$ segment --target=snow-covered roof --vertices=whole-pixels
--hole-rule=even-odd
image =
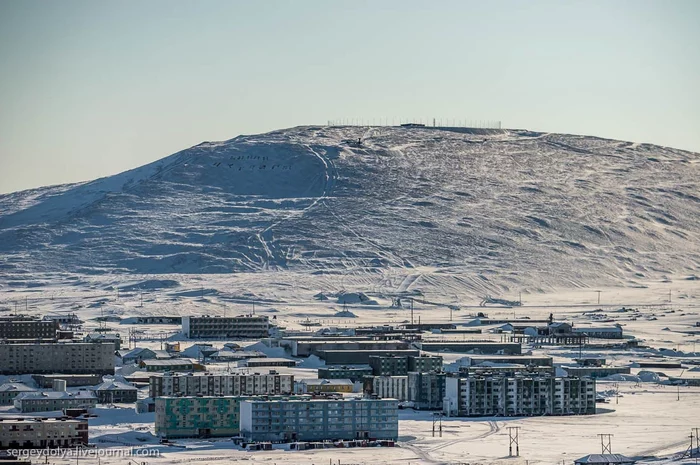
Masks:
[[[313,386],[318,385],[349,385],[351,386],[355,384],[349,379],[304,379],[299,382],[309,385]]]
[[[575,463],[590,464],[618,464],[635,463],[635,460],[632,459],[621,454],[590,454],[574,461]]]
[[[125,390],[131,390],[135,391],[139,389],[129,384],[120,381],[112,380],[108,380],[99,385],[95,386],[93,389],[96,391],[102,391]]]
[[[15,399],[18,400],[53,399],[68,399],[73,398],[92,399],[96,398],[94,392],[86,390],[82,390],[80,391],[73,391],[69,392],[65,391],[27,392],[20,393]]]
[[[23,392],[29,392],[36,391],[36,389],[30,387],[22,383],[8,382],[0,385],[0,392],[12,392],[16,391]]]

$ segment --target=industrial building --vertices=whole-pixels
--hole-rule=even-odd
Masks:
[[[160,372],[179,371],[186,372],[195,370],[195,363],[188,359],[169,359],[165,360],[152,359],[142,360],[138,366],[148,372]]]
[[[151,376],[149,380],[149,397],[172,396],[226,396],[291,394],[294,386],[294,376],[279,374],[271,370],[269,374],[225,374],[221,375],[205,374],[166,374],[162,376]]]
[[[273,441],[321,441],[328,440],[377,439],[396,440],[398,436],[398,401],[394,399],[364,399],[324,400],[245,400],[240,403],[240,434],[253,442]]]
[[[79,408],[94,408],[97,404],[97,397],[91,390],[69,392],[63,391],[37,392],[27,392],[17,395],[13,401],[14,407],[23,413],[29,413],[51,411],[60,411],[64,409]]]
[[[58,374],[38,375],[33,375],[32,378],[40,388],[52,388],[55,380],[62,380],[66,383],[66,387],[93,386],[102,382],[102,375],[94,374],[71,374],[62,373]]]
[[[137,401],[138,388],[123,382],[113,380],[109,380],[93,388],[99,403],[132,403]]]
[[[263,358],[248,359],[242,362],[245,366],[249,368],[264,367],[295,367],[298,362],[292,359],[278,358],[267,357]]]
[[[553,358],[549,356],[515,355],[468,355],[459,360],[466,366],[476,366],[484,364],[515,364],[529,366],[553,366]]]
[[[368,365],[371,356],[419,356],[421,351],[412,349],[398,350],[381,350],[328,350],[320,351],[316,354],[328,364],[326,365]]]
[[[366,376],[371,376],[373,372],[372,368],[368,366],[327,366],[318,368],[318,379],[349,379],[354,382],[361,381]]]
[[[557,378],[550,376],[485,376],[472,375],[465,377],[446,377],[445,397],[443,407],[444,413],[449,416],[518,416],[551,415],[595,414],[595,380],[588,378]]]
[[[114,357],[115,347],[113,343],[59,342],[55,343],[22,343],[16,344],[0,343],[0,374],[7,375],[53,373],[82,374],[114,374]]]
[[[599,367],[591,366],[562,366],[569,376],[576,377],[582,377],[601,378],[616,374],[630,374],[631,367],[611,366],[603,366]]]
[[[470,353],[481,354],[494,354],[517,355],[521,354],[521,346],[519,343],[501,342],[485,342],[481,341],[477,342],[461,341],[424,341],[414,343],[423,351],[436,352]]]
[[[605,327],[583,326],[572,328],[572,334],[584,334],[590,338],[613,339],[623,339],[623,332],[622,328],[619,324],[613,326]]]
[[[65,417],[52,418],[34,417],[15,418],[9,417],[0,417],[0,449],[38,449],[62,447],[67,448],[88,445],[88,420],[80,419]]]
[[[445,396],[446,374],[437,372],[408,372],[408,400],[413,403],[414,408],[424,410],[439,410],[443,408],[443,401]]]
[[[409,348],[409,343],[396,340],[385,341],[361,340],[342,338],[335,338],[331,339],[321,338],[310,338],[308,339],[292,339],[280,341],[280,345],[288,348],[292,356],[305,357],[312,355],[318,355],[320,351],[343,350],[404,350]]]
[[[245,338],[254,338],[259,339],[268,337],[270,326],[268,316],[248,315],[231,317],[207,316],[182,316],[182,331],[185,336],[191,339],[215,339],[230,338],[234,339]]]

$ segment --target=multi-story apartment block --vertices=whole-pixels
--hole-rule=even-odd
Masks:
[[[51,392],[28,392],[20,394],[13,401],[14,407],[23,413],[29,413],[51,411],[58,411],[70,408],[94,408],[97,404],[97,396],[91,391],[76,391],[72,392],[60,391],[53,391]]]
[[[253,396],[204,396],[202,397],[156,397],[155,402],[155,431],[157,435],[167,438],[233,436],[240,434],[240,405],[243,400],[257,398]],[[282,397],[264,397],[274,400],[282,399]]]
[[[374,376],[370,378],[371,380],[371,392],[376,395],[383,398],[392,398],[400,401],[404,401],[408,400],[408,376]]]
[[[327,366],[318,368],[318,379],[349,379],[354,382],[358,381],[362,381],[365,376],[372,376],[372,368],[368,366]]]
[[[14,316],[0,318],[0,339],[30,340],[33,339],[47,339],[52,340],[56,339],[59,328],[58,322],[50,321],[44,321],[30,317]]]
[[[442,371],[443,365],[443,358],[439,356],[401,355],[397,356],[371,356],[369,362],[371,368],[374,376],[405,376],[410,372],[429,372]]]
[[[342,439],[347,440],[366,438],[396,440],[398,436],[398,401],[394,399],[364,399],[325,400],[246,400],[240,403],[240,434],[254,442],[271,441],[317,441]]]
[[[0,374],[12,375],[23,374],[57,373],[74,374],[114,374],[114,357],[115,347],[113,343],[57,342],[59,343],[0,343]]]
[[[288,394],[292,393],[294,385],[294,375],[282,375],[272,371],[268,374],[227,374],[223,375],[201,374],[166,374],[162,376],[150,376],[149,381],[149,397],[172,396],[215,396],[268,395]]]
[[[440,356],[431,356],[424,355],[420,356],[408,356],[408,372],[426,373],[433,372],[441,372],[443,369],[443,358]]]
[[[182,317],[182,331],[185,336],[192,339],[210,339],[233,338],[255,338],[259,339],[268,337],[270,326],[268,316],[248,315],[243,316],[230,317],[206,316],[186,316]]]
[[[53,418],[29,417],[20,418],[0,417],[0,449],[40,448],[71,447],[88,444],[88,421],[84,419],[78,419],[65,417]]]
[[[516,416],[590,414],[595,414],[595,380],[587,378],[556,378],[552,376],[526,376],[522,375],[510,376],[487,376],[471,375],[464,377],[446,377],[445,398],[442,408],[447,416]]]
[[[14,382],[8,382],[0,385],[0,405],[13,405],[14,398],[21,393],[26,392],[34,392],[37,390],[22,383]]]
[[[445,395],[446,377],[446,373],[432,372],[428,373],[422,372],[409,372],[408,377],[408,400],[413,402],[415,408],[420,409],[442,409]]]
[[[406,376],[408,372],[408,356],[369,356],[369,364],[372,369],[374,376]]]

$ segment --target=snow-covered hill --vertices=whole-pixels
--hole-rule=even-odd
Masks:
[[[284,269],[317,275],[347,274],[385,277],[387,270],[398,270],[407,277],[400,287],[408,288],[417,276],[480,292],[520,288],[539,289],[596,285],[632,285],[645,280],[700,274],[700,155],[679,150],[589,137],[506,130],[468,130],[429,128],[300,127],[254,136],[242,136],[225,142],[203,143],[146,166],[92,182],[42,188],[0,196],[0,272],[7,277],[39,272],[168,274],[173,273],[220,273]]]

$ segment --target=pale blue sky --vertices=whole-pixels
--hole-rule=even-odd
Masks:
[[[0,1],[0,192],[95,178],[139,166],[205,140],[219,140],[296,125],[321,124],[333,118],[428,117],[502,120],[505,127],[592,135],[672,146],[700,152],[700,1],[524,1],[327,1],[99,1]]]

